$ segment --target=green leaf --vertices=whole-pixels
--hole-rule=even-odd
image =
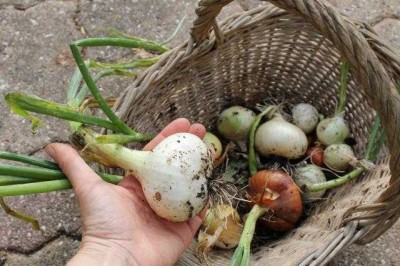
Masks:
[[[22,220],[31,224],[33,229],[36,230],[40,230],[39,222],[38,221],[35,217],[22,213],[16,211],[10,208],[5,202],[3,198],[4,197],[0,197],[0,205],[3,210],[8,214],[18,219]]]
[[[141,142],[150,140],[152,138],[147,137],[143,135],[124,135],[112,134],[110,135],[102,135],[95,138],[95,142],[99,144],[123,144],[135,142]]]
[[[29,114],[28,111],[47,115],[60,118],[64,120],[79,122],[85,124],[95,125],[101,127],[107,128],[119,132],[118,128],[112,123],[97,117],[93,116],[86,115],[68,106],[53,102],[47,101],[38,97],[31,95],[20,93],[8,93],[5,98],[7,102],[11,107],[14,112],[32,120],[35,126],[39,123],[37,118]]]
[[[16,114],[28,119],[32,122],[32,132],[36,134],[36,130],[39,125],[44,124],[43,121],[27,112],[26,110],[22,109],[18,103],[18,96],[12,93],[10,93],[5,96],[5,100],[10,107],[11,111]]]

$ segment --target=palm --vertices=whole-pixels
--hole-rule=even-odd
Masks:
[[[83,231],[82,247],[91,247],[96,246],[109,247],[122,253],[140,265],[171,265],[178,259],[190,242],[201,223],[203,212],[187,222],[173,223],[163,219],[156,215],[147,203],[140,184],[133,176],[127,176],[117,185],[111,185],[101,180],[84,162],[70,146],[56,144],[48,147],[47,151],[59,164],[63,171],[67,175],[73,186],[79,202]],[[164,138],[177,132],[188,132],[203,137],[205,133],[205,129],[202,125],[196,124],[191,125],[186,119],[177,119],[169,125],[146,146],[144,150],[151,150]]]
[[[196,217],[188,222],[178,223],[169,222],[161,218],[155,214],[147,203],[145,199],[139,183],[132,177],[126,177],[119,186],[110,185],[105,183],[92,190],[85,200],[88,204],[81,207],[83,225],[84,237],[85,241],[97,241],[106,239],[129,253],[137,261],[139,265],[169,265],[173,264],[188,245],[193,237],[201,221],[200,217]],[[146,261],[141,261],[136,258],[142,258]]]

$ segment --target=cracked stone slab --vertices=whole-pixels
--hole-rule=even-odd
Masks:
[[[72,18],[75,12],[75,5],[71,2],[44,2],[24,11],[5,9],[0,10],[0,25],[1,29],[0,40],[0,108],[2,125],[0,129],[0,150],[17,151],[28,153],[40,147],[54,139],[66,139],[68,131],[65,124],[56,119],[44,118],[45,124],[38,129],[37,135],[31,135],[29,121],[11,113],[3,98],[6,93],[14,91],[29,93],[52,101],[65,102],[66,88],[75,65],[62,65],[56,62],[58,57],[68,51],[68,44],[73,40],[79,38],[80,34],[76,31]]]
[[[370,24],[373,24],[379,21],[387,15],[388,9],[388,5],[387,0],[381,1],[383,0],[356,0],[358,1],[350,0],[329,0],[331,3],[346,15],[353,18],[366,22]]]
[[[0,9],[4,7],[11,7],[18,10],[25,10],[34,6],[46,0],[0,0]]]
[[[62,236],[55,239],[48,243],[48,244],[37,251],[31,254],[27,255],[15,253],[10,253],[5,256],[5,266],[20,265],[29,265],[33,266],[50,265],[64,265],[77,251],[79,247],[80,243],[79,241],[67,236]]]
[[[392,44],[395,49],[397,49],[398,54],[400,54],[400,20],[398,19],[386,18],[379,23],[374,26],[374,28],[379,34],[381,36]],[[399,0],[399,4],[400,6],[400,2]]]
[[[383,0],[388,4],[389,8],[389,14],[390,16],[395,18],[400,19],[400,0]]]
[[[37,150],[54,139],[67,139],[69,134],[66,125],[59,120],[43,117],[45,125],[38,128],[37,134],[33,135],[30,130],[30,123],[26,120],[11,113],[3,98],[6,93],[14,91],[30,93],[52,101],[64,102],[66,94],[66,88],[75,66],[71,64],[61,64],[57,59],[68,50],[68,45],[72,40],[80,38],[81,34],[76,30],[73,18],[76,8],[73,2],[50,1],[40,3],[24,11],[6,8],[0,10],[0,111],[2,115],[0,119],[0,150],[18,152],[28,154]],[[20,252],[28,252],[35,249],[65,231],[75,232],[80,228],[79,215],[72,191],[37,195],[5,198],[7,202],[15,209],[38,217],[42,228],[42,232],[34,232],[29,225],[6,215],[0,209],[0,250],[12,250]]]
[[[356,245],[352,245],[346,249],[334,259],[331,263],[332,266],[345,266],[350,265],[354,266],[375,265],[400,265],[400,253],[399,249],[400,243],[400,222],[397,222],[396,224],[379,238],[373,242],[365,245],[365,246]]]
[[[28,253],[42,246],[50,240],[66,232],[76,233],[80,229],[79,214],[77,210],[74,194],[72,190],[61,192],[54,192],[42,194],[26,196],[10,197],[5,199],[11,208],[19,212],[27,214],[36,217],[39,221],[41,230],[37,231],[33,230],[30,225],[11,216],[6,215],[2,212],[0,219],[0,250],[11,251],[21,253]]]

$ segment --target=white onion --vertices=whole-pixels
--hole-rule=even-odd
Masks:
[[[305,185],[311,185],[326,182],[326,178],[320,167],[313,165],[308,165],[306,166],[297,168],[294,174],[293,179],[295,182],[300,188]],[[313,200],[321,198],[325,192],[325,190],[321,191],[315,192],[303,192],[302,196],[305,201],[313,201]]]
[[[320,122],[317,127],[317,137],[324,145],[329,146],[327,145],[342,143],[350,134],[349,128],[344,119],[344,112],[334,117],[325,119]]]
[[[294,159],[299,158],[306,153],[308,142],[306,135],[301,129],[283,119],[279,114],[276,113],[273,119],[261,125],[257,130],[255,136],[255,146],[259,153],[264,156],[273,155],[281,156],[290,159]]]
[[[217,126],[219,133],[229,140],[238,141],[247,140],[251,124],[255,118],[255,114],[252,110],[239,106],[233,106],[224,110],[220,115],[217,122]]]
[[[293,124],[300,128],[304,132],[307,134],[315,130],[319,120],[319,116],[318,111],[315,107],[310,104],[306,103],[301,103],[296,105],[292,108],[292,112]]]
[[[178,133],[168,137],[162,141],[151,151],[142,151],[132,150],[116,144],[100,144],[90,145],[85,149],[89,149],[97,156],[101,156],[104,160],[108,160],[114,163],[136,177],[142,185],[144,194],[151,208],[160,216],[168,220],[176,222],[187,220],[199,213],[204,207],[208,200],[207,179],[211,174],[213,165],[211,153],[201,139],[192,134],[186,133]]]
[[[324,154],[324,160],[323,158],[325,165],[326,165],[333,170],[340,171],[344,171],[348,169],[351,163],[355,161],[356,159],[354,153],[352,149],[349,145],[345,144],[332,144],[325,149]]]

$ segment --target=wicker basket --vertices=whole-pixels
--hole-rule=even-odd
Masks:
[[[211,129],[215,124],[217,115],[226,107],[233,104],[252,106],[266,98],[277,98],[294,103],[309,101],[327,115],[333,114],[337,101],[337,91],[339,84],[339,69],[342,57],[350,63],[351,71],[346,112],[353,136],[357,139],[356,154],[362,157],[375,112],[379,114],[388,135],[388,143],[376,163],[377,167],[358,179],[342,187],[329,191],[326,200],[313,209],[306,220],[278,241],[262,247],[253,254],[251,260],[255,265],[318,265],[325,264],[351,243],[367,243],[377,238],[400,217],[400,97],[395,88],[395,84],[400,82],[400,59],[387,44],[380,39],[369,26],[345,17],[322,0],[274,0],[268,1],[283,9],[268,6],[231,16],[218,26],[215,19],[223,7],[232,0],[201,0],[196,11],[198,16],[193,25],[190,39],[163,56],[159,62],[144,73],[120,98],[116,106],[117,113],[139,131],[153,133],[158,131],[173,119],[185,116],[192,121],[201,122]],[[211,255],[212,265],[226,265],[232,255],[231,251],[214,251]],[[195,255],[194,242],[177,264],[186,265],[200,264]]]

